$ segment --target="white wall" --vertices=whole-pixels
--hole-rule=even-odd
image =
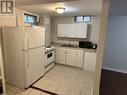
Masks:
[[[78,44],[78,40],[79,41],[83,39],[74,39],[60,38],[57,37],[57,28],[58,24],[62,23],[66,24],[65,23],[69,24],[67,23],[74,23],[74,17],[54,17],[52,18],[51,19],[51,42],[58,43],[69,43],[70,42],[74,44]],[[92,25],[90,27],[92,28],[89,28],[89,33],[91,30],[90,38],[91,41],[97,43],[98,41],[98,36],[100,21],[100,17],[99,16],[95,16],[92,18],[92,22],[90,24]],[[85,40],[89,40],[90,39],[85,39]]]
[[[105,48],[104,57],[103,66],[109,68],[109,69],[120,70],[124,71],[127,70],[127,16],[113,16],[109,18],[108,29],[106,36],[106,41]]]
[[[100,17],[98,16],[94,16],[93,19],[91,26],[91,31],[90,40],[93,42],[98,43],[99,34],[100,24]]]

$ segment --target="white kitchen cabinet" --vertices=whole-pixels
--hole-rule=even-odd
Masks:
[[[15,14],[14,15],[10,15],[2,16],[0,18],[0,26],[9,27],[17,27],[15,26],[23,27],[24,23],[24,16],[23,18],[24,14],[24,11],[20,9],[15,8],[17,9],[15,9]]]
[[[82,50],[77,50],[76,53],[76,62],[75,66],[80,67],[84,66],[83,65],[84,57],[84,51]]]
[[[96,52],[89,52],[91,51],[87,52],[86,50],[84,58],[84,70],[89,71],[95,72],[93,71],[95,71],[96,61]]]
[[[75,31],[76,29],[75,34],[77,37],[78,38],[87,38],[87,25],[89,24],[78,24],[74,26],[76,27]]]
[[[66,64],[72,66],[77,66],[75,65],[76,63],[76,50],[70,49],[66,49]]]
[[[74,33],[75,29],[75,28],[76,27],[71,24],[58,24],[58,37],[67,37],[74,38],[75,37]]]
[[[67,37],[68,30],[68,26],[65,24],[60,25],[62,24],[58,24],[58,37]]]
[[[56,48],[56,55],[55,62],[61,64],[63,64],[71,66],[81,67],[82,69],[83,63],[83,57],[84,51],[83,50],[79,50],[67,48],[56,47],[55,50]]]
[[[65,53],[66,53],[64,49],[60,48],[55,48],[56,51],[55,56],[55,62],[61,64],[65,64],[66,63],[65,61],[66,57],[65,59],[66,56]]]
[[[0,27],[16,27],[17,23],[16,22],[16,15],[8,15],[4,16],[1,16],[0,19]]]
[[[68,29],[66,33],[66,37],[75,38],[75,34],[74,34],[76,30],[76,25],[72,24],[74,25],[70,24],[66,24],[65,30],[67,26],[67,30]]]
[[[87,30],[88,24],[80,23],[76,24],[58,24],[58,37],[63,37],[76,38],[87,38]]]

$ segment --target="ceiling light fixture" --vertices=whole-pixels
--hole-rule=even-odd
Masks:
[[[56,7],[58,8],[55,8],[58,14],[59,13],[61,13],[59,14],[64,13],[65,9],[66,8],[60,7]]]

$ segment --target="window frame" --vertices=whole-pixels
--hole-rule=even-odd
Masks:
[[[78,23],[85,22],[91,22],[92,20],[92,16],[90,15],[81,15],[83,16],[80,15],[78,16],[74,16],[74,22],[80,22]],[[82,20],[83,21],[77,21],[77,17],[83,17]],[[86,17],[90,17],[90,20],[89,21],[85,21],[84,18]]]
[[[37,16],[25,13],[24,14],[24,23],[33,24],[35,24],[37,20]],[[27,16],[27,19],[28,21],[28,17],[33,17],[33,21],[35,22],[26,22],[25,20],[25,16]]]

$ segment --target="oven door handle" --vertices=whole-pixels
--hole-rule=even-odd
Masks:
[[[47,51],[44,53],[46,54],[55,50],[54,48],[53,50]]]

